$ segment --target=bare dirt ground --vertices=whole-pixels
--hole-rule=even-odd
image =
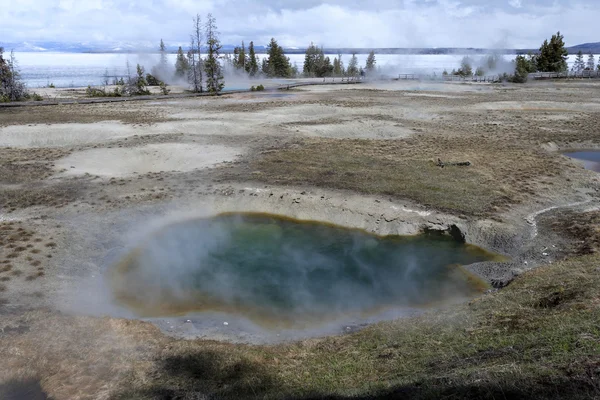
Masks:
[[[598,251],[599,176],[560,154],[560,150],[600,148],[600,84],[593,82],[573,81],[512,86],[477,84],[433,84],[408,81],[341,86],[317,86],[273,93],[251,93],[205,98],[0,109],[0,384],[17,395],[26,386],[57,399],[94,398],[192,398],[183,378],[206,368],[207,381],[198,390],[221,397],[286,397],[285,390],[267,395],[266,389],[289,381],[293,368],[320,348],[339,351],[337,339],[314,339],[285,347],[259,347],[226,353],[229,344],[169,338],[164,332],[180,337],[200,337],[253,343],[284,339],[256,331],[239,320],[223,326],[225,316],[213,315],[202,321],[177,318],[154,321],[161,331],[112,303],[103,276],[124,249],[155,228],[172,219],[230,211],[267,212],[361,228],[379,234],[415,234],[427,229],[446,231],[457,227],[467,242],[510,256],[512,262],[475,265],[468,268],[499,287],[536,266]],[[328,381],[324,394],[340,393],[337,388],[349,388],[345,395],[364,393],[350,381]],[[141,383],[159,376],[170,389],[145,391]],[[374,363],[389,359],[401,349],[379,349]],[[312,380],[324,372],[309,366],[302,371]],[[435,165],[440,158],[443,162],[471,162],[469,167]],[[220,383],[233,379],[239,387],[207,383],[214,374]],[[325,333],[346,333],[346,326],[335,326]],[[366,380],[379,376],[372,369]]]

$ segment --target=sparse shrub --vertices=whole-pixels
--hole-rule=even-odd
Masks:
[[[94,88],[90,86],[88,86],[86,90],[86,96],[89,97],[121,97],[122,95],[122,88],[118,86],[111,92],[106,91],[104,88]]]
[[[16,59],[12,51],[8,60],[3,57],[4,48],[0,46],[0,102],[5,102],[27,100],[28,96],[25,84],[21,81],[21,77],[18,68]]]
[[[151,74],[147,74],[146,77],[146,81],[148,86],[160,86],[160,85],[162,82],[153,75]]]
[[[256,87],[256,91],[264,91],[265,89],[263,85],[261,85],[263,84],[259,85]]]
[[[254,92],[255,90],[256,92],[256,87],[255,86],[251,86],[250,91]]]
[[[106,93],[104,89],[96,88],[94,88],[88,85],[88,86],[86,89],[86,96],[89,97],[106,97]]]
[[[170,93],[170,89],[168,89],[168,85],[163,82],[160,82],[160,90],[163,95],[168,95]]]
[[[468,77],[473,75],[472,64],[471,59],[468,57],[464,57],[461,62],[461,66],[458,70],[458,71],[453,70],[453,75],[455,75],[463,77]]]
[[[28,94],[24,97],[29,100],[38,101],[43,101],[44,99],[42,96],[37,93],[33,92],[34,93]]]

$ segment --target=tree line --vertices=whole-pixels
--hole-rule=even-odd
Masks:
[[[355,77],[373,74],[376,70],[376,58],[374,50],[370,52],[364,66],[359,66],[355,52],[352,56],[346,68],[340,54],[332,59],[324,54],[323,48],[311,43],[306,50],[302,72],[297,66],[292,64],[281,47],[273,37],[267,47],[266,56],[261,61],[255,50],[252,40],[247,49],[244,42],[239,46],[234,48],[233,54],[221,54],[222,47],[220,41],[215,18],[209,13],[204,24],[198,14],[193,21],[193,28],[187,53],[179,46],[174,66],[169,65],[165,42],[161,39],[159,47],[160,62],[148,73],[138,63],[135,74],[131,73],[129,62],[127,66],[127,77],[113,80],[114,89],[109,92],[106,88],[96,88],[88,87],[87,94],[92,97],[146,95],[150,94],[147,86],[158,86],[163,94],[169,93],[166,81],[187,81],[192,92],[218,94],[225,86],[222,62],[230,64],[237,72],[246,74],[250,77],[287,78],[302,77]],[[514,61],[514,74],[504,74],[504,79],[516,82],[525,82],[529,73],[540,72],[566,72],[568,68],[567,59],[568,53],[565,47],[563,35],[558,32],[549,40],[545,40],[536,54],[518,55]],[[4,55],[4,49],[0,47],[0,102],[34,99],[42,100],[37,94],[28,92],[21,79],[14,53],[7,58]],[[472,60],[466,56],[462,61],[460,68],[451,74],[466,77],[476,75],[481,76],[496,69],[500,60],[500,56],[492,55],[474,70]],[[579,51],[571,71],[578,72],[600,69],[600,63],[596,64],[595,56],[591,52],[585,61],[583,53]],[[105,78],[105,87],[110,84],[107,70]]]
[[[322,47],[315,46],[312,42],[305,52],[305,58],[303,68],[303,77],[337,77],[350,76],[348,77],[362,76],[373,73],[376,67],[376,61],[375,52],[371,51],[367,58],[365,68],[358,66],[358,60],[354,52],[346,69],[344,65],[341,54],[339,54],[331,61],[329,57],[325,55]]]
[[[551,37],[550,42],[546,39],[542,44],[537,54],[518,55],[515,60],[515,72],[511,79],[515,82],[525,82],[529,73],[542,72],[548,72],[563,73],[568,71],[568,52],[565,46],[564,37],[559,31]],[[581,72],[585,70],[593,71],[595,69],[600,70],[600,63],[596,65],[595,56],[590,52],[586,64],[583,60],[583,53],[579,51],[572,69],[575,72]]]

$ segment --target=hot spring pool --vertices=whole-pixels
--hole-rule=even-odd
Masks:
[[[492,254],[441,235],[399,236],[378,237],[365,232],[314,222],[303,222],[264,214],[228,214],[205,219],[195,219],[169,225],[149,236],[111,269],[111,284],[118,302],[133,310],[141,317],[164,317],[209,311],[224,312],[247,318],[261,325],[279,325],[294,326],[348,316],[368,315],[393,307],[421,308],[449,301],[473,297],[486,288],[484,283],[466,273],[460,266],[496,258]]]

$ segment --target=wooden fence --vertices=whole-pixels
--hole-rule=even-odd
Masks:
[[[595,71],[589,70],[580,71],[579,72],[573,71],[559,73],[545,72],[541,72],[529,74],[529,79],[537,80],[558,79],[595,79],[600,78],[600,71],[596,70]]]
[[[401,74],[398,76],[398,80],[429,80],[434,81],[438,80],[450,82],[499,82],[501,78],[497,75],[481,76],[471,76],[465,77],[457,75],[434,75],[412,74]]]

